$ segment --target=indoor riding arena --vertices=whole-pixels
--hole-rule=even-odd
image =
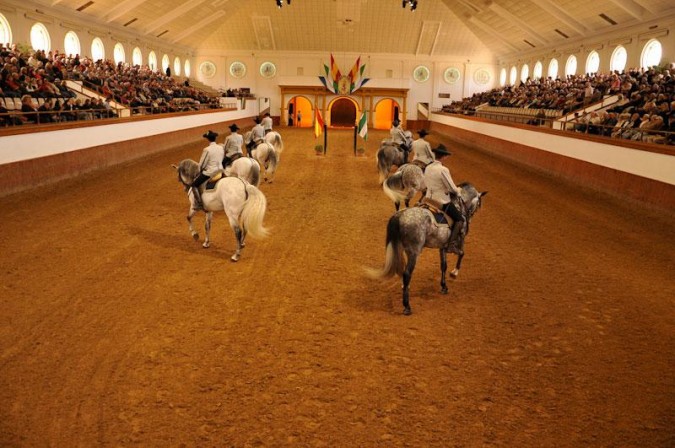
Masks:
[[[460,276],[449,283],[449,294],[441,295],[438,251],[426,248],[418,262],[411,284],[412,316],[402,315],[400,279],[372,280],[364,270],[383,265],[386,225],[395,208],[378,183],[374,151],[387,132],[371,131],[364,156],[353,156],[353,130],[329,130],[326,155],[314,154],[316,141],[310,129],[281,128],[285,146],[274,183],[259,185],[269,202],[265,222],[268,238],[248,241],[238,264],[230,261],[236,241],[223,213],[214,213],[211,248],[205,249],[190,237],[185,218],[190,205],[171,164],[200,155],[204,142],[197,132],[194,142],[135,161],[2,198],[2,317],[0,329],[0,446],[234,446],[416,447],[515,446],[568,447],[595,446],[665,447],[673,444],[673,376],[674,217],[664,211],[584,187],[460,144],[432,131],[432,147],[443,141],[453,152],[447,163],[456,182],[469,181],[487,194],[472,223]],[[203,213],[194,218],[203,240]]]

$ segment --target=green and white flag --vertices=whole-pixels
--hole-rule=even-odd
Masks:
[[[363,139],[367,141],[368,132],[367,121],[367,113],[368,112],[364,111],[359,121],[358,126],[358,133]]]

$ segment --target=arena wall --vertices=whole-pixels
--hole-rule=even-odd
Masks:
[[[242,129],[253,125],[251,117],[257,114],[257,103],[251,100],[243,110],[192,114],[158,115],[106,124],[78,125],[64,129],[44,128],[31,128],[29,133],[0,134],[0,196],[3,196],[126,162],[198,141],[203,133],[211,129],[222,135],[230,134],[227,126],[235,121]]]
[[[432,113],[431,129],[436,133],[475,149],[549,173],[613,195],[630,198],[666,210],[675,211],[675,149],[665,146],[614,141],[610,144],[604,138],[580,137],[574,134],[568,135],[555,131],[516,124],[496,123],[476,118],[463,118]]]

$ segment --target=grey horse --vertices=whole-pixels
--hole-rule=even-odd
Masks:
[[[412,207],[397,212],[389,219],[387,227],[385,264],[380,270],[366,269],[370,276],[374,278],[390,277],[394,275],[402,276],[404,315],[411,315],[411,310],[409,303],[409,286],[417,259],[424,247],[440,249],[441,279],[441,292],[445,295],[448,291],[446,279],[447,262],[446,258],[447,252],[456,253],[458,257],[456,266],[450,275],[455,279],[458,275],[464,253],[464,237],[468,233],[470,220],[481,206],[482,198],[488,192],[478,192],[474,186],[469,183],[463,183],[458,186],[460,190],[460,196],[454,199],[465,217],[465,223],[460,236],[456,242],[450,241],[451,227],[446,224],[438,224],[431,210],[424,207]]]
[[[382,144],[376,154],[380,185],[389,176],[391,168],[394,166],[400,167],[405,163],[403,153],[390,139],[382,140]],[[406,145],[410,148],[412,144],[412,134],[409,130],[405,132],[406,140]]]
[[[397,212],[402,201],[405,203],[406,207],[410,207],[410,202],[418,191],[424,192],[426,188],[424,181],[424,171],[417,165],[408,163],[403,165],[393,174],[386,179],[383,183],[383,192],[394,202]]]

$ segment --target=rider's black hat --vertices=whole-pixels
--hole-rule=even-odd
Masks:
[[[419,136],[423,138],[424,137],[430,134],[429,133],[427,130],[423,129],[422,129],[418,131]]]
[[[446,147],[442,143],[438,145],[438,147],[432,149],[432,150],[437,156],[444,155],[452,155],[452,153],[448,151]]]
[[[218,135],[219,134],[214,132],[210,130],[202,136],[204,138],[210,141],[215,141]]]
[[[238,131],[240,129],[235,122],[234,124],[230,125],[229,128],[232,132]]]
[[[394,119],[392,123],[394,127],[395,126],[397,126],[401,123],[400,122],[398,119]]]
[[[255,116],[257,117],[254,117],[254,121],[255,123],[259,123],[261,122],[261,118],[259,116]]]

